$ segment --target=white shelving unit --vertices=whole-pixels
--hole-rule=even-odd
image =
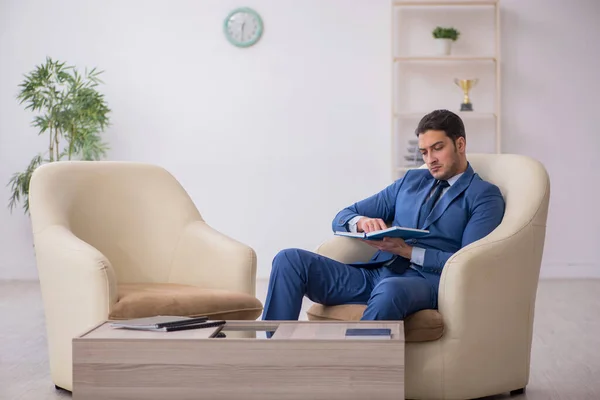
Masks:
[[[478,0],[469,1],[441,0],[436,1],[422,0],[406,1],[392,0],[392,71],[393,75],[392,142],[393,180],[401,177],[408,169],[418,168],[421,163],[413,160],[417,150],[415,130],[420,119],[434,109],[448,109],[460,115],[465,124],[468,152],[501,153],[500,106],[500,18],[499,1],[493,0],[482,1]],[[437,55],[432,31],[436,26],[453,27],[460,31],[460,38],[453,43],[451,55]],[[454,83],[454,78],[465,79],[478,78],[479,82],[469,93],[474,111],[459,111],[464,92]]]

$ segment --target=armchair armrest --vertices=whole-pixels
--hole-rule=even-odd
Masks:
[[[108,259],[94,247],[78,238],[64,226],[54,225],[34,234],[35,251],[38,264],[38,272],[44,304],[47,314],[56,319],[65,327],[71,323],[83,326],[83,330],[105,320],[118,297],[116,277],[113,269]]]
[[[252,248],[229,237],[212,228],[203,221],[192,221],[185,227],[180,240],[176,248],[169,277],[169,282],[193,285],[204,288],[230,290],[255,295],[256,277],[256,253]]]
[[[473,326],[477,326],[477,336],[485,337],[484,330],[495,335],[502,331],[503,336],[514,330],[516,324],[528,323],[532,319],[545,232],[545,226],[540,226],[530,222],[519,229],[511,229],[502,225],[485,237],[456,252],[447,262],[440,278],[438,306],[447,327],[447,333],[453,337],[468,335]]]
[[[447,262],[441,276],[439,288],[438,307],[444,321],[445,329],[443,342],[447,371],[468,371],[474,380],[483,379],[487,376],[502,376],[522,386],[527,385],[522,379],[529,376],[528,369],[531,347],[535,301],[539,275],[545,228],[531,223],[517,231],[502,229],[502,225],[486,237],[469,245],[455,253]],[[451,369],[452,360],[459,360],[465,368]],[[449,381],[458,380],[458,376],[448,376]]]
[[[363,262],[369,261],[370,258],[374,255],[377,250],[367,244],[352,238],[340,236],[334,236],[334,237],[324,242],[317,248],[316,253],[344,263]]]
[[[72,371],[72,338],[81,334],[107,319],[112,306],[116,303],[118,294],[115,273],[110,263],[102,253],[76,236],[64,226],[52,225],[34,234],[34,240],[41,290],[45,312],[49,351],[52,371],[67,370]],[[70,390],[72,384],[70,379],[63,380],[71,376],[68,372],[66,375],[53,377],[58,385]]]

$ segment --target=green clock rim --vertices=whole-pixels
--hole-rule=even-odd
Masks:
[[[262,19],[258,13],[254,10],[250,8],[246,7],[241,7],[233,10],[228,14],[224,21],[223,26],[223,30],[226,37],[229,42],[233,45],[239,47],[249,47],[257,43],[261,37],[263,33],[263,24]],[[258,32],[255,38],[248,42],[239,42],[235,40],[230,36],[228,32],[227,27],[228,22],[233,15],[242,12],[247,13],[253,15],[257,19],[258,23]]]

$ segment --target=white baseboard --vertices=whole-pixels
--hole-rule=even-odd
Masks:
[[[546,263],[542,265],[540,273],[540,279],[582,279],[586,278],[595,279],[600,279],[600,263]],[[13,280],[38,280],[37,270],[33,267],[17,268],[6,269],[0,268],[0,281]],[[269,275],[257,275],[257,281],[267,284],[269,279]]]
[[[546,263],[542,265],[540,273],[540,279],[581,279],[585,278],[598,279],[600,278],[600,263]]]
[[[540,279],[581,279],[585,278],[596,279],[600,279],[600,263],[561,263],[553,262],[551,263],[544,263],[541,268],[540,275]],[[269,276],[257,276],[257,281],[268,282]]]

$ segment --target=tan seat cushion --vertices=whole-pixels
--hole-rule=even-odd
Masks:
[[[248,294],[224,290],[204,289],[193,286],[177,284],[162,283],[134,284],[118,284],[118,301],[110,314],[109,318],[114,320],[136,318],[160,315],[193,316],[208,316],[212,319],[241,320],[255,320],[262,312],[262,303],[256,298]]]
[[[420,311],[411,315],[404,320],[405,342],[418,342],[433,341],[442,337],[444,330],[443,318],[437,310],[431,310],[430,309]],[[324,306],[320,304],[314,304],[307,312],[309,320],[327,320],[350,321],[360,320],[367,305],[352,304],[333,306]]]

